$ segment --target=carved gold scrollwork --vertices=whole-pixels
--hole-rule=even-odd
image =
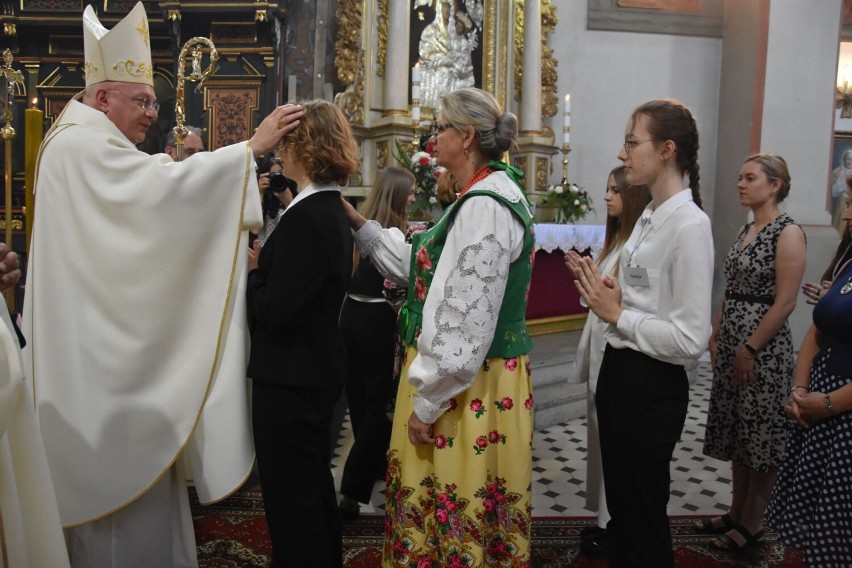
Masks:
[[[551,0],[543,0],[541,5],[542,15],[542,117],[549,117],[556,116],[558,109],[558,97],[556,90],[558,75],[556,68],[558,61],[553,56],[553,49],[547,45],[547,39],[555,29],[558,22],[557,11],[556,7],[551,4]],[[545,187],[546,184],[538,187]]]
[[[543,117],[548,118],[556,115],[558,108],[558,97],[556,93],[556,87],[558,76],[556,69],[559,61],[553,57],[553,49],[547,46],[548,38],[555,28],[558,21],[556,7],[552,5],[551,0],[541,0],[542,48],[542,65],[541,70],[542,92],[541,108]],[[519,101],[522,90],[522,83],[524,36],[524,0],[516,0],[516,23],[514,35],[515,43],[515,99]]]
[[[168,20],[172,22],[179,21],[183,18],[182,17],[181,14],[179,10],[169,10],[168,13]]]
[[[518,156],[513,159],[515,167],[519,169],[524,173],[525,178],[527,174],[527,159],[523,156]]]
[[[13,230],[22,230],[23,226],[22,221],[13,217],[11,224]],[[6,230],[6,223],[5,218],[0,218],[0,230]]]
[[[388,28],[388,0],[378,0],[377,22],[378,40],[378,46],[376,58],[377,67],[376,72],[377,76],[384,77],[387,57],[386,48],[387,50]]]
[[[342,0],[337,10],[338,26],[338,32],[335,44],[336,51],[335,62],[339,80],[346,85],[350,85],[354,83],[359,62],[358,54],[361,50],[361,37],[362,5],[360,0]]]
[[[4,23],[3,25],[3,29],[4,35],[11,36],[13,36],[17,34],[16,28],[16,24],[12,23]]]
[[[549,167],[550,161],[546,158],[540,157],[536,157],[535,176],[535,188],[540,189],[548,187],[549,171]]]
[[[363,13],[361,0],[341,0],[336,14],[338,19],[338,32],[335,45],[337,52],[335,63],[339,80],[347,86],[345,92],[335,95],[335,103],[352,124],[364,124],[365,75],[365,54],[361,47],[361,34]]]
[[[268,18],[266,10],[257,10],[255,14],[255,22],[261,23],[265,22],[269,19]]]
[[[389,163],[390,154],[389,149],[389,141],[385,140],[377,142],[376,151],[376,161],[377,171],[387,168],[390,164]]]
[[[335,103],[341,110],[351,124],[363,125],[365,117],[364,114],[364,75],[363,71],[365,63],[365,56],[362,50],[360,57],[360,65],[357,70],[355,83],[349,85],[345,91],[335,96]]]

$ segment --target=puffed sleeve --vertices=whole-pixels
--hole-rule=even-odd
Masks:
[[[463,203],[450,229],[424,304],[422,330],[418,342],[418,353],[409,369],[409,381],[418,391],[414,396],[414,411],[424,423],[434,423],[449,406],[448,400],[471,386],[492,342],[499,312],[505,292],[511,262],[518,258],[523,247],[524,227],[507,206],[492,197],[475,196]]]

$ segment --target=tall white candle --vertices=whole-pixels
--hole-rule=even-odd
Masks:
[[[414,105],[416,106],[412,106],[411,113],[412,122],[418,125],[421,117],[420,110],[421,110],[419,105]]]
[[[420,74],[419,63],[412,68],[412,83],[419,83],[420,79]]]
[[[570,94],[566,94],[564,101],[563,124],[564,144],[570,144]]]

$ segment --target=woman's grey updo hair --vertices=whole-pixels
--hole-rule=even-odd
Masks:
[[[495,98],[489,93],[477,88],[469,87],[440,95],[441,111],[448,122],[459,129],[471,127],[476,131],[481,154],[490,160],[499,160],[505,152],[511,149],[516,142],[518,130],[518,119],[513,113],[504,112]]]

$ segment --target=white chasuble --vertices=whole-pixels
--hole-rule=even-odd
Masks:
[[[104,114],[72,100],[44,141],[37,166],[36,204],[24,309],[25,363],[31,368],[33,395],[64,526],[76,526],[111,514],[146,493],[184,451],[202,503],[221,499],[237,488],[249,474],[254,455],[250,427],[245,366],[248,340],[244,296],[248,228],[260,227],[262,219],[253,158],[247,143],[240,143],[174,163],[165,153],[151,156],[137,150]]]
[[[68,567],[69,563],[51,479],[30,396],[26,388],[17,337],[4,306],[0,311],[0,421],[0,567],[9,568]]]

